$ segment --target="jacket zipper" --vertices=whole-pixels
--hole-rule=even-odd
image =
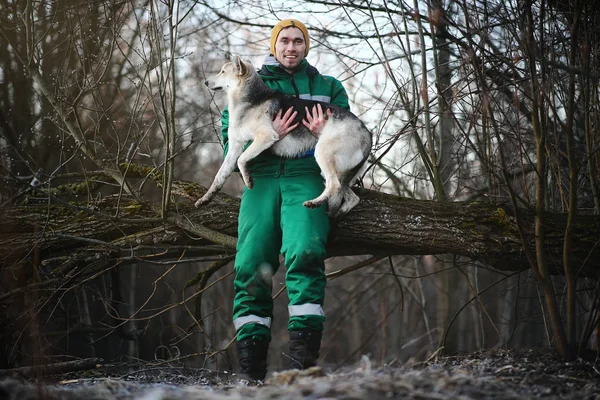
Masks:
[[[296,94],[296,97],[299,98],[300,96],[299,91],[296,85],[293,75],[290,75],[290,80],[293,88]]]

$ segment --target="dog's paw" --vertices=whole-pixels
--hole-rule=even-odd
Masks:
[[[252,177],[253,176],[247,176],[244,180],[245,183],[248,188],[248,189],[252,189],[254,185],[254,181]]]
[[[208,204],[211,200],[213,198],[206,195],[196,201],[194,205],[197,208]]]
[[[312,200],[309,201],[305,201],[303,204],[304,207],[312,209],[318,208],[323,203],[318,201]]]

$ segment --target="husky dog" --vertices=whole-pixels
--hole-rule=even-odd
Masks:
[[[269,147],[276,154],[283,157],[297,157],[314,148],[314,155],[325,179],[325,189],[318,197],[303,203],[304,207],[315,208],[327,201],[329,216],[335,217],[348,212],[359,203],[359,198],[350,188],[360,173],[370,153],[372,142],[371,133],[355,115],[344,109],[331,104],[301,99],[296,97],[285,95],[270,88],[264,83],[252,65],[243,61],[237,55],[233,61],[225,64],[217,75],[206,80],[205,84],[212,91],[225,91],[228,97],[229,119],[228,135],[229,139],[229,148],[223,163],[207,193],[195,203],[196,207],[207,204],[222,187],[237,165],[247,187],[252,189],[253,181],[246,164]],[[292,106],[298,113],[295,123],[299,121],[305,116],[305,107],[311,109],[317,104],[321,104],[324,114],[330,114],[317,140],[302,123],[281,140],[278,134],[272,127],[272,120],[280,109],[284,112]],[[244,148],[249,141],[253,142],[245,151]]]

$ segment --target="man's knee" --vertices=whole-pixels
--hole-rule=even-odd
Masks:
[[[270,263],[264,262],[257,265],[237,265],[234,267],[236,275],[235,281],[237,286],[248,289],[254,287],[271,288],[272,284],[272,278],[275,272],[275,269]]]
[[[324,243],[316,243],[299,243],[289,249],[288,254],[286,254],[286,261],[291,258],[291,263],[304,266],[312,266],[314,265],[322,267],[326,256],[326,249]],[[290,262],[287,263],[289,267]]]

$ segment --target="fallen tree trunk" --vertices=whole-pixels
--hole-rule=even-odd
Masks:
[[[158,206],[150,203],[140,204],[126,198],[107,197],[92,209],[75,204],[38,202],[6,208],[2,212],[2,226],[0,230],[0,261],[6,266],[39,254],[42,265],[48,270],[65,273],[74,265],[83,262],[88,264],[109,258],[126,261],[177,259],[185,249],[185,259],[210,260],[233,253],[236,241],[239,199],[221,194],[209,205],[196,210],[190,200],[194,200],[205,190],[197,185],[179,182],[175,192],[184,199],[173,207],[171,217],[165,221],[158,219]],[[385,255],[415,255],[452,254],[469,257],[499,270],[514,271],[530,268],[522,252],[522,244],[515,226],[514,211],[509,206],[480,202],[438,202],[403,198],[360,188],[361,202],[351,213],[333,224],[328,254],[337,256],[362,254]],[[576,218],[574,229],[573,265],[577,265],[580,276],[599,277],[597,262],[600,258],[600,220],[598,216],[587,215]],[[562,244],[566,214],[549,214],[544,218],[548,222],[546,242],[549,263],[554,274],[562,274]],[[533,212],[519,209],[529,241],[528,246],[533,246]]]

